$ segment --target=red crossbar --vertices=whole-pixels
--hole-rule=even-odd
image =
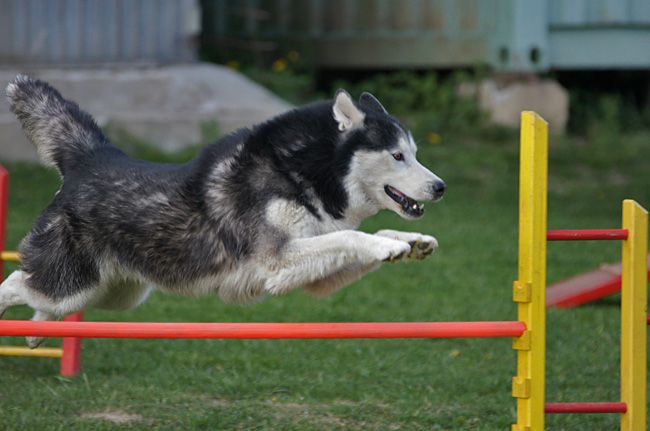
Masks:
[[[4,320],[0,322],[0,336],[82,337],[87,338],[210,338],[233,339],[263,339],[352,338],[471,338],[494,337],[517,337],[522,335],[525,330],[525,324],[517,321],[440,322],[370,322],[338,323],[172,323],[146,322],[119,322],[55,321],[51,322]]]
[[[553,414],[572,413],[627,413],[627,407],[626,403],[620,402],[567,402],[565,403],[545,403],[545,413]]]
[[[628,229],[585,229],[581,230],[547,230],[547,241],[560,241],[583,240],[625,240],[628,236]]]

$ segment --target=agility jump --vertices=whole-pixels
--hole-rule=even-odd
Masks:
[[[60,322],[0,321],[0,336],[26,336],[69,337],[63,340],[78,340],[82,338],[268,338],[446,338],[513,337],[513,347],[517,352],[517,372],[512,381],[512,394],[517,400],[517,423],[511,426],[513,431],[543,431],[545,413],[617,413],[621,415],[621,431],[640,431],[646,429],[647,277],[646,261],[648,233],[648,213],[632,199],[623,201],[623,220],[621,229],[547,231],[547,123],[534,112],[523,112],[521,122],[518,280],[513,283],[513,298],[518,308],[518,321],[446,322],[293,323],[155,323],[66,321]],[[554,240],[622,240],[621,353],[621,399],[613,402],[545,403],[545,322],[546,242]],[[4,241],[5,208],[0,213],[0,240]],[[7,177],[0,175],[0,194],[7,195]],[[73,374],[78,371],[80,345],[77,341],[76,352],[77,367]],[[1,257],[6,260],[14,255],[3,253]],[[82,320],[80,315],[73,315],[72,320]]]

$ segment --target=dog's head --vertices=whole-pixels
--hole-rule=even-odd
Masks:
[[[418,162],[416,155],[417,149],[411,134],[396,118],[392,117],[375,97],[364,91],[356,105],[348,93],[340,89],[336,94],[332,109],[334,118],[338,126],[341,144],[353,152],[346,187],[354,204],[361,206],[372,205],[379,209],[389,209],[408,219],[420,218],[424,212],[422,201],[439,201],[445,192],[445,184],[441,179]]]

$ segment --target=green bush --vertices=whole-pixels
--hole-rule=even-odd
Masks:
[[[294,104],[299,105],[312,101],[316,99],[326,97],[317,93],[313,74],[308,72],[287,68],[280,70],[256,68],[245,68],[240,71],[254,81],[265,87],[272,92],[282,98]]]
[[[615,165],[630,156],[629,152],[637,150],[626,142],[629,135],[647,130],[650,126],[650,109],[640,109],[631,101],[618,94],[588,92],[575,90],[571,92],[569,133],[575,137],[574,143],[583,143],[584,151],[578,148],[576,150],[581,152],[583,161],[595,167],[605,167]]]

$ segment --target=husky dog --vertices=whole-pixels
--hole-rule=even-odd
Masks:
[[[108,142],[90,115],[46,83],[19,74],[7,87],[7,99],[44,164],[54,167],[63,179],[61,188],[19,247],[23,265],[0,285],[0,314],[8,307],[25,303],[35,310],[33,320],[49,320],[90,307],[125,309],[142,303],[153,288],[186,295],[200,295],[215,292],[227,302],[246,302],[267,294],[281,294],[297,288],[322,296],[341,288],[388,261],[422,259],[437,247],[436,239],[427,235],[386,230],[371,234],[355,230],[363,219],[387,208],[410,220],[423,216],[424,208],[418,201],[437,201],[442,197],[446,184],[416,160],[416,146],[409,131],[369,93],[363,93],[356,104],[346,92],[339,89],[333,101],[318,102],[285,113],[251,129],[241,129],[202,149],[194,159],[184,164],[159,164],[132,159]],[[43,338],[29,337],[28,346],[37,347]]]

